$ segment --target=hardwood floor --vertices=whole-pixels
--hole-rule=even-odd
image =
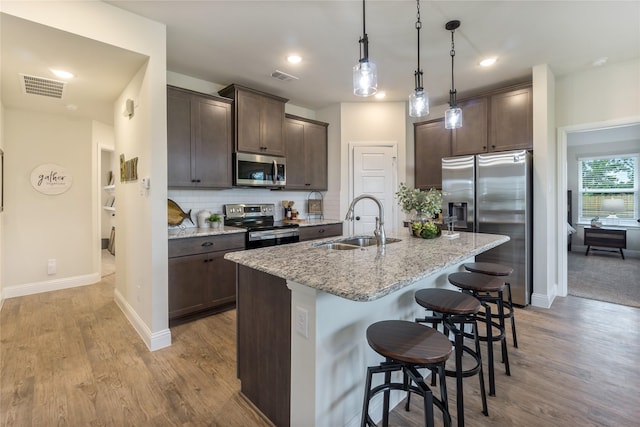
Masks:
[[[173,346],[150,353],[113,301],[113,276],[108,276],[96,285],[6,300],[0,315],[0,426],[13,426],[264,426],[268,425],[239,394],[240,383],[236,378],[235,310],[172,328]]]
[[[0,426],[264,426],[268,425],[239,394],[239,384],[235,374],[235,310],[172,328],[173,346],[150,353],[113,302],[113,275],[96,285],[6,300],[0,315]],[[508,378],[500,365],[496,372],[497,397],[489,397],[489,417],[482,416],[476,377],[465,380],[466,426],[635,426],[640,413],[640,309],[573,297],[557,298],[551,310],[531,308],[517,310],[519,349],[509,347],[512,376]],[[421,426],[419,399],[413,399],[412,411],[394,410],[391,425]],[[448,383],[451,408],[455,408],[455,383],[449,378]]]

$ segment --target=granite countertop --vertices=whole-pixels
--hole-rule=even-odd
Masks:
[[[177,227],[170,227],[168,230],[168,239],[173,239],[208,236],[238,233],[245,233],[246,229],[237,227],[233,227],[221,225],[217,228],[207,228],[187,227],[183,228]],[[297,224],[301,227],[335,224],[341,224],[343,220],[319,219],[298,219],[300,220],[284,221]]]
[[[218,235],[240,233],[246,233],[246,229],[221,225],[217,228],[201,228],[193,227],[179,228],[177,227],[168,229],[168,239],[174,239],[209,236]]]
[[[508,241],[510,237],[498,235],[460,232],[460,238],[448,239],[441,237],[432,240],[416,238],[402,232],[397,236],[386,236],[401,238],[400,242],[388,243],[383,251],[374,246],[352,250],[337,250],[327,249],[323,244],[346,238],[332,238],[230,253],[226,254],[224,258],[245,266],[331,294],[355,301],[372,301],[387,295],[439,271]]]

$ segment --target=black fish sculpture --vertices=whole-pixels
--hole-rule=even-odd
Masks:
[[[191,210],[185,213],[179,206],[177,203],[170,199],[168,199],[168,225],[173,226],[177,226],[181,224],[187,218],[191,223],[195,225],[191,218]]]

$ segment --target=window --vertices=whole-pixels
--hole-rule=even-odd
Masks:
[[[588,222],[595,217],[599,217],[604,225],[632,225],[638,216],[638,154],[619,155],[584,158],[579,159],[579,222]]]

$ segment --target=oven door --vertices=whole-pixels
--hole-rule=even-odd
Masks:
[[[285,244],[299,242],[299,233],[298,229],[273,229],[271,230],[249,231],[248,234],[247,249],[252,249]]]
[[[247,153],[235,153],[235,160],[234,164],[235,172],[235,186],[280,187],[286,186],[286,165],[285,158]]]

